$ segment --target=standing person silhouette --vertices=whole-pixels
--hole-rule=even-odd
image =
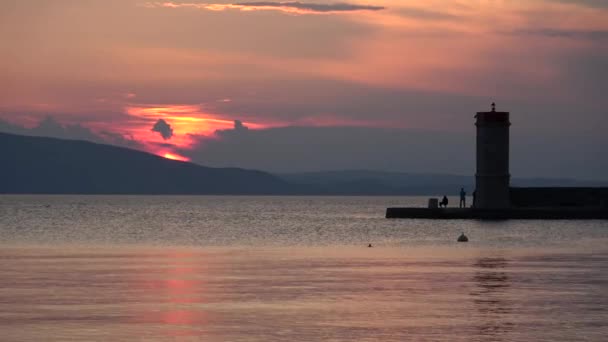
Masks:
[[[465,188],[461,188],[460,193],[460,200],[459,207],[462,208],[466,208],[466,193],[464,189]]]
[[[473,192],[472,197],[473,195],[473,201],[472,206],[473,208],[476,207],[476,188]]]

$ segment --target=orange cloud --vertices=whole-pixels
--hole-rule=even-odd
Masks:
[[[204,136],[215,139],[215,131],[234,128],[234,120],[223,119],[216,115],[205,112],[199,105],[130,105],[125,108],[125,112],[134,119],[125,128],[129,135],[144,145],[147,151],[174,160],[188,161],[189,159],[175,152],[175,149],[191,149],[197,142],[197,137]],[[169,124],[173,130],[173,134],[168,140],[150,129],[159,120],[163,120]],[[246,126],[256,129],[264,128],[264,125],[246,122]]]
[[[182,147],[189,147],[190,143],[186,135],[212,135],[216,130],[229,128],[233,126],[233,121],[224,119],[216,118],[213,114],[205,113],[198,105],[168,105],[158,106],[134,105],[125,108],[126,113],[134,117],[144,119],[145,125],[145,129],[149,130],[152,124],[157,120],[162,119],[171,124],[175,137],[171,139],[172,144]]]

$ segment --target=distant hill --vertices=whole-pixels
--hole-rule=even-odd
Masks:
[[[462,186],[470,188],[474,182],[472,177],[453,175],[429,174],[421,174],[375,171],[362,170],[345,170],[341,171],[330,171],[276,174],[287,182],[301,186],[308,190],[327,195],[429,195],[457,193]]]
[[[102,145],[89,142],[38,137],[24,136],[0,133],[0,193],[65,194],[280,194],[290,191],[290,186],[284,181],[268,173],[234,168],[210,168],[188,163],[170,160],[143,152],[107,145]]]
[[[308,189],[313,189],[321,194],[363,195],[457,195],[462,186],[470,193],[474,190],[475,184],[474,176],[468,176],[444,174],[425,174],[363,170],[345,170],[341,171],[331,171],[296,173],[276,174],[287,182],[303,186]],[[552,186],[577,187],[608,186],[608,182],[581,181],[572,179],[518,178],[514,178],[511,182],[513,186],[528,187],[548,187]]]
[[[442,174],[425,174],[356,170],[298,173],[274,175],[265,172],[232,168],[211,168],[189,163],[170,160],[154,155],[124,148],[81,141],[16,135],[0,133],[0,193],[61,194],[186,194],[319,195],[456,195],[462,186],[471,194],[474,187],[474,176],[466,176]],[[565,179],[513,179],[512,183],[517,186],[608,186],[608,183],[588,182]]]

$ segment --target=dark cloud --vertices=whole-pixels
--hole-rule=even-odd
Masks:
[[[221,139],[228,140],[239,139],[240,136],[247,135],[249,131],[249,128],[243,124],[241,120],[235,120],[233,129],[228,129],[215,131],[215,135]],[[207,137],[201,136],[203,137],[191,137],[195,140],[206,140]],[[186,150],[186,154],[188,153]]]
[[[546,37],[561,38],[579,39],[600,40],[608,40],[608,30],[570,30],[547,28],[539,28],[537,29],[523,29],[509,32],[510,34],[521,35],[533,35]]]
[[[114,145],[120,146],[137,149],[142,149],[143,147],[139,142],[135,141],[133,137],[126,137],[121,134],[113,132],[107,131],[101,131],[97,133],[104,141],[106,143]]]
[[[243,131],[249,130],[248,129],[248,127],[244,126],[241,120],[235,120],[234,123],[234,130],[238,132]]]
[[[20,126],[12,124],[10,122],[0,119],[0,132],[24,135],[26,131],[26,129]]]
[[[585,102],[580,104],[581,110],[572,110],[570,115],[584,113],[585,117],[584,122],[589,124],[593,124],[595,118],[601,118],[603,122],[603,129],[608,128],[608,99],[606,96],[606,89],[608,89],[608,45],[603,49],[596,49],[592,51],[575,51],[559,62],[564,75],[562,82],[567,82],[571,91],[577,94],[582,94],[579,98]],[[587,112],[581,107],[596,104],[595,113]]]
[[[221,138],[203,141],[200,147],[189,153],[193,161],[212,166],[234,166],[280,172],[349,169],[407,170],[411,172],[422,171],[464,173],[471,167],[473,150],[465,148],[474,141],[465,135],[445,132],[425,132],[410,130],[386,129],[359,127],[300,127],[292,126],[262,130],[244,130],[237,128],[230,130],[219,131]],[[446,156],[450,156],[450,165],[445,164]],[[461,154],[456,151],[466,151]]]
[[[385,122],[402,126],[441,126],[437,123],[447,123],[443,120],[455,120],[471,113],[471,109],[489,105],[492,101],[485,98],[425,91],[391,89],[348,82],[323,79],[306,79],[304,80],[283,80],[275,82],[245,82],[234,86],[232,95],[239,100],[225,103],[213,103],[214,110],[223,113],[241,113],[243,120],[255,122],[262,118],[268,118],[272,121],[283,121],[315,124],[314,118],[322,120],[326,117],[336,116],[352,122],[366,121]],[[248,94],[250,89],[256,89],[255,94]],[[340,124],[338,118],[336,124]]]
[[[33,128],[28,128],[13,124],[6,121],[0,120],[0,131],[8,133],[24,135],[41,136],[51,137],[63,139],[80,140],[90,141],[100,143],[104,142],[104,140],[87,128],[77,124],[69,124],[65,125],[59,122],[51,116],[48,116],[43,119]]]
[[[221,139],[204,140],[194,151],[184,151],[193,161],[204,165],[220,167],[232,166],[278,172],[295,172],[327,170],[366,169],[420,173],[445,173],[467,175],[474,175],[475,159],[475,130],[472,115],[468,119],[469,129],[461,132],[355,127],[288,127],[242,131],[235,129],[221,131]],[[608,166],[608,160],[603,150],[608,144],[607,137],[573,143],[573,139],[564,139],[563,131],[555,135],[540,136],[521,127],[526,121],[514,116],[514,125],[512,129],[511,170],[514,177],[547,177],[552,178],[566,176],[582,179],[606,179],[605,170]]]
[[[124,147],[142,149],[141,144],[129,137],[126,137],[116,132],[102,131],[97,133],[79,124],[62,124],[51,116],[47,116],[38,123],[35,127],[29,128],[10,123],[4,120],[0,119],[0,132],[23,135],[51,137],[60,139],[81,140],[104,144],[110,144]]]
[[[553,0],[553,1],[562,3],[566,3],[584,6],[586,6],[594,8],[608,8],[608,1],[604,0]]]
[[[31,130],[32,134],[36,135],[52,137],[73,139],[78,140],[84,140],[98,142],[102,142],[102,140],[89,129],[78,124],[62,124],[50,116],[48,116],[40,121],[38,125]]]
[[[169,124],[163,119],[159,119],[154,125],[152,129],[150,129],[154,132],[158,132],[161,135],[164,140],[170,140],[173,135],[173,130]]]
[[[233,4],[239,6],[264,7],[271,8],[290,8],[315,12],[339,12],[354,11],[367,10],[376,11],[386,9],[382,6],[362,5],[343,3],[324,4],[312,3],[305,3],[294,1],[290,2],[257,1],[259,2],[243,2]]]

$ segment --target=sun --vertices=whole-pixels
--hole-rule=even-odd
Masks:
[[[186,157],[172,153],[164,153],[162,156],[167,159],[179,161],[188,162],[190,161],[190,159]]]

